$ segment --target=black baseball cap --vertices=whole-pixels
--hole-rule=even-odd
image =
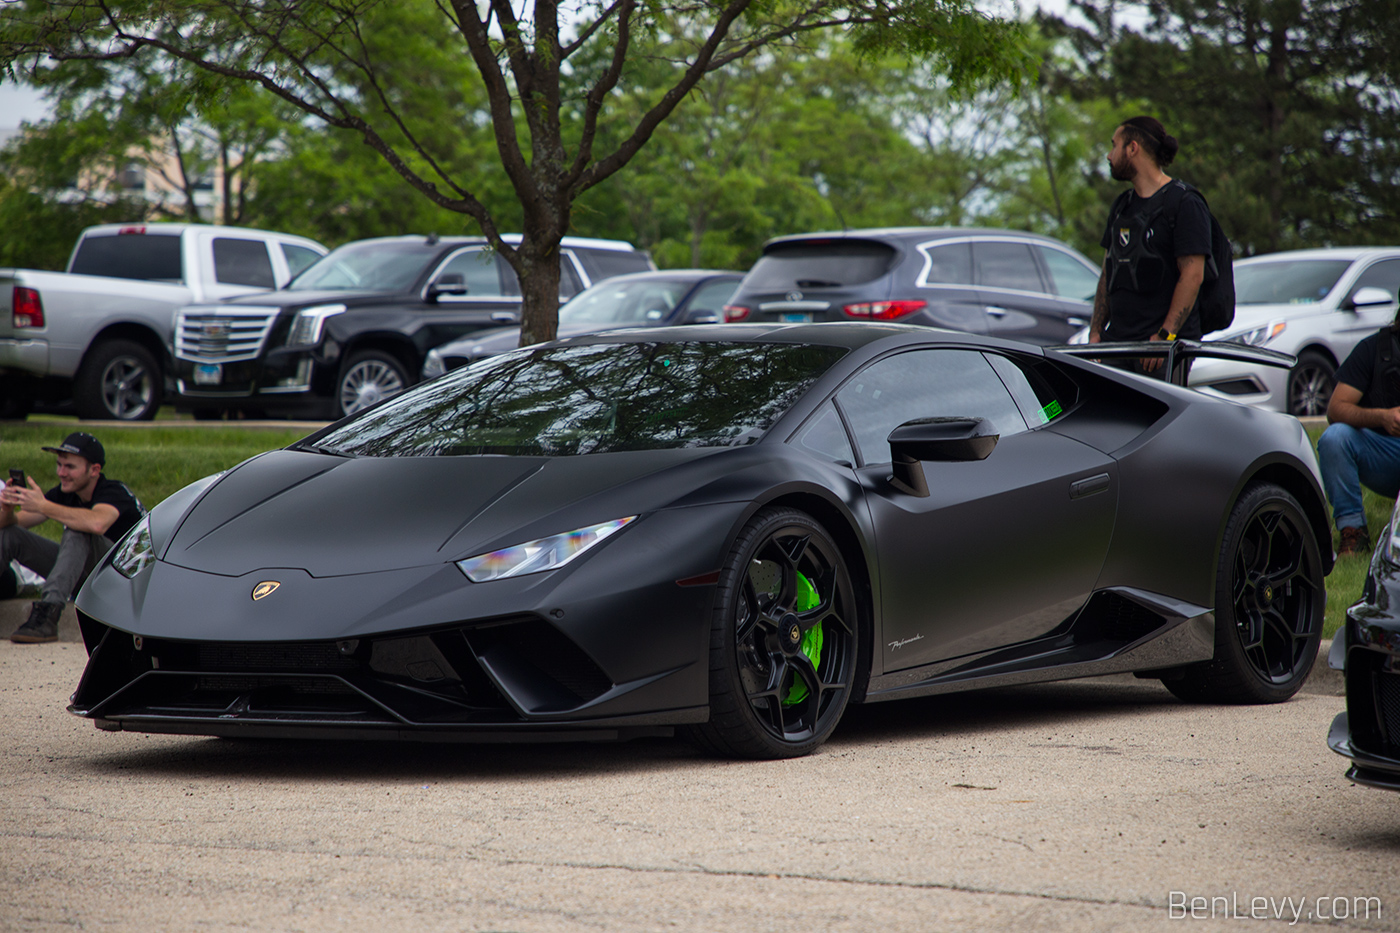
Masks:
[[[93,435],[82,432],[74,432],[66,437],[58,447],[43,447],[42,450],[54,453],[64,453],[76,455],[82,457],[90,462],[105,466],[105,452],[103,446]]]

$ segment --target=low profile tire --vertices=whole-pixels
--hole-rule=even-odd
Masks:
[[[1325,590],[1319,546],[1311,526],[1294,496],[1275,484],[1262,483],[1247,487],[1228,518],[1217,570],[1216,599],[1216,643],[1214,660],[1187,669],[1182,676],[1163,680],[1168,689],[1182,699],[1195,702],[1246,703],[1279,703],[1292,697],[1302,687],[1316,659],[1323,622]]]
[[[108,340],[94,346],[87,355],[75,378],[73,393],[74,404],[80,417],[92,420],[144,421],[153,419],[161,403],[163,377],[158,363],[153,354],[141,344],[131,340]]]
[[[809,515],[787,507],[760,510],[737,537],[720,574],[713,613],[710,648],[710,722],[686,729],[686,738],[703,750],[722,756],[756,759],[789,758],[811,753],[830,736],[842,716],[855,685],[859,647],[859,612],[855,591],[842,554],[830,535]]]
[[[1288,412],[1299,417],[1325,415],[1330,398],[1335,385],[1335,367],[1327,357],[1315,351],[1305,351],[1298,356],[1298,363],[1290,372],[1288,378]]]
[[[401,362],[390,354],[381,351],[372,350],[355,353],[346,360],[337,385],[337,401],[338,409],[342,415],[352,414],[401,392],[409,385],[409,378]]]

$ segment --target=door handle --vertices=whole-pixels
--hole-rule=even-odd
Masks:
[[[1070,499],[1076,499],[1085,497],[1106,491],[1109,487],[1111,481],[1108,473],[1104,473],[1076,481],[1070,484]]]
[[[491,313],[490,317],[493,322],[506,323],[516,323],[518,320],[516,313],[511,311],[496,311]]]
[[[985,309],[986,313],[995,317],[1003,317],[1009,313],[1006,309],[995,306],[987,306]]]

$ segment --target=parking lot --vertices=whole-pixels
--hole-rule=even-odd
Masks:
[[[1341,704],[1336,681],[1317,677],[1295,701],[1279,706],[1232,708],[1181,705],[1155,682],[1116,677],[883,704],[853,711],[826,747],[807,759],[760,763],[708,760],[679,742],[649,741],[624,745],[386,745],[257,742],[102,733],[63,711],[86,658],[79,642],[26,647],[0,641],[0,710],[7,738],[0,767],[0,928],[7,930],[326,930],[383,928],[468,931],[639,930],[1062,930],[1253,929],[1263,917],[1360,929],[1400,929],[1400,797],[1350,785],[1323,738]]]

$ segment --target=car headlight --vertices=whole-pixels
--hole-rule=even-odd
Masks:
[[[425,381],[444,374],[447,370],[441,354],[434,348],[427,353],[421,372],[421,378]]]
[[[470,580],[477,583],[556,569],[563,566],[636,519],[635,515],[570,531],[458,561],[457,565]]]
[[[320,343],[326,319],[346,311],[346,306],[342,304],[333,304],[306,308],[296,314],[286,340],[286,345],[291,346],[314,345]]]
[[[1232,342],[1255,346],[1263,346],[1284,332],[1287,326],[1285,322],[1277,321],[1263,326],[1246,331],[1228,338]]]
[[[152,539],[149,516],[146,516],[121,539],[111,561],[111,566],[128,579],[133,578],[143,570],[155,562],[156,558]]]

